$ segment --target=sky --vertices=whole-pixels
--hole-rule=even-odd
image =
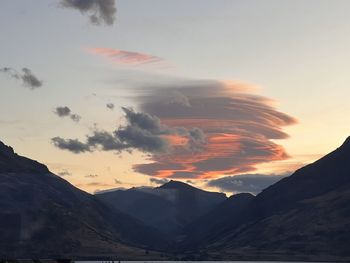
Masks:
[[[350,18],[348,14],[350,2],[346,0],[217,0],[147,0],[86,0],[82,1],[64,0],[2,0],[0,6],[1,41],[0,58],[0,140],[14,148],[16,152],[44,163],[54,172],[78,187],[89,192],[119,187],[154,186],[169,179],[179,180],[212,190],[218,190],[231,193],[243,191],[253,192],[291,173],[296,169],[315,160],[339,146],[349,136],[350,58]]]

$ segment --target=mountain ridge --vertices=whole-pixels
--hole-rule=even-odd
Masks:
[[[184,226],[207,212],[222,201],[226,200],[226,196],[222,193],[205,191],[182,182],[172,180],[158,187],[143,189],[133,188],[126,190],[109,191],[102,193],[97,193],[96,196],[102,201],[112,206],[121,211],[141,220],[148,225],[157,228],[166,234],[173,236],[182,232]]]
[[[204,220],[200,229],[193,228],[194,232],[190,232],[183,242],[182,249],[187,245],[192,247],[196,251],[206,250],[214,258],[220,256],[225,258],[234,257],[238,259],[251,260],[263,259],[268,260],[284,259],[301,260],[342,260],[350,259],[350,254],[347,249],[347,245],[350,244],[350,224],[348,220],[350,213],[350,155],[350,141],[348,137],[345,142],[335,150],[316,161],[298,170],[290,176],[283,179],[267,188],[246,204],[239,213],[230,216],[212,233],[206,229],[212,229],[212,222]],[[220,214],[216,213],[217,217],[224,217],[228,210],[224,210]],[[246,255],[255,255],[255,258]]]
[[[121,259],[148,258],[144,249],[151,250],[157,247],[162,248],[168,243],[156,230],[145,226],[139,221],[129,216],[110,208],[93,196],[75,187],[63,179],[50,172],[46,166],[28,158],[20,156],[11,148],[1,142],[0,147],[0,236],[4,238],[0,239],[0,257],[15,258],[41,258],[70,257],[77,258],[90,255],[98,256],[105,255],[122,254]],[[156,257],[161,257],[154,252],[148,252]]]

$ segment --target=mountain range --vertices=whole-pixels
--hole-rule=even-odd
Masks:
[[[50,172],[46,166],[30,159],[17,155],[12,148],[0,142],[0,243],[0,257],[47,257],[95,258],[143,259],[254,260],[350,261],[350,136],[339,148],[319,160],[300,169],[291,175],[270,186],[255,196],[248,193],[237,194],[228,198],[222,193],[208,192],[178,181],[171,181],[157,188],[134,188],[126,190],[118,190],[91,195],[76,188],[66,181]]]
[[[217,205],[227,199],[225,194],[205,191],[177,181],[171,181],[159,187],[153,188],[133,188],[126,190],[120,190],[101,193],[96,195],[100,200],[129,215],[139,219],[147,225],[157,228],[166,234],[171,235],[176,235],[182,232],[185,226],[211,210]]]

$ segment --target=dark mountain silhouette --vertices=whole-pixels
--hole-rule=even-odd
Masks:
[[[231,258],[240,259],[253,259],[328,260],[350,260],[350,254],[349,248],[350,240],[350,136],[342,146],[319,160],[298,170],[292,175],[269,187],[253,198],[246,198],[238,205],[235,196],[226,201],[226,204],[214,210],[212,215],[207,215],[193,223],[194,227],[188,227],[188,235],[183,242],[182,249],[192,247],[192,251],[207,251],[212,258],[227,259]],[[220,219],[212,220],[215,215]]]
[[[21,257],[82,257],[86,258],[115,257],[122,259],[161,259],[247,260],[350,261],[350,136],[342,146],[319,160],[298,170],[290,176],[283,179],[266,189],[256,196],[249,194],[239,194],[226,198],[223,194],[204,191],[181,182],[171,181],[157,188],[136,188],[101,193],[93,196],[78,189],[51,173],[44,165],[14,153],[13,149],[0,143],[0,256]],[[151,248],[157,248],[167,255],[163,257]],[[144,223],[154,227],[146,227]],[[167,234],[162,234],[157,228]]]
[[[155,188],[134,188],[127,190],[119,190],[97,194],[97,197],[101,200],[121,211],[141,220],[145,223],[149,225],[157,228],[168,234],[178,234],[183,230],[184,226],[206,213],[220,203],[226,200],[226,196],[220,193],[204,191],[181,182],[175,181],[171,181],[159,187]]]
[[[230,231],[230,223],[232,219],[236,217],[241,216],[241,214],[252,200],[254,199],[254,195],[247,193],[242,193],[240,194],[232,195],[232,196],[198,219],[192,222],[186,226],[184,232],[187,233],[191,233],[187,238],[186,243],[190,244],[199,240],[203,243],[208,243]],[[191,240],[192,237],[195,240]]]
[[[145,249],[162,248],[168,243],[155,230],[144,226],[141,222],[111,208],[99,201],[95,197],[76,188],[64,180],[50,172],[46,166],[24,157],[15,154],[12,148],[0,143],[0,257],[24,258],[73,257],[85,257],[112,256],[127,259],[141,259],[151,255],[158,257],[153,251],[145,255]]]

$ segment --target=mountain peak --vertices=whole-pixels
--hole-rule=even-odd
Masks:
[[[1,140],[0,142],[0,154],[8,156],[14,155],[15,154],[13,148],[4,144]]]
[[[12,147],[8,146],[2,142],[0,140],[0,173],[24,172],[37,173],[48,173],[49,171],[47,167],[45,165],[38,162],[25,157],[19,155],[15,153]]]
[[[341,148],[349,149],[350,151],[350,136],[349,136],[340,147]]]
[[[170,181],[164,184],[159,187],[161,189],[194,189],[196,188],[190,185],[180,181],[170,180]]]

